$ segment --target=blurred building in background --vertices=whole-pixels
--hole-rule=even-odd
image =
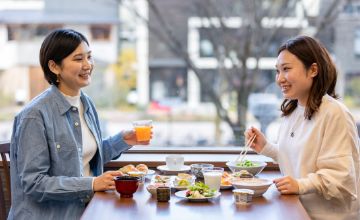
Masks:
[[[337,65],[343,77],[340,82],[340,86],[344,89],[345,95],[344,93],[347,102],[346,104],[350,106],[360,106],[360,0],[353,0],[345,4],[342,11],[337,18],[334,26],[332,36],[334,40],[333,49]]]
[[[63,0],[60,2],[56,0],[35,0],[31,1],[0,1],[0,69],[1,95],[5,98],[14,98],[20,104],[28,101],[45,89],[49,85],[44,79],[42,71],[39,65],[39,50],[44,37],[52,30],[59,28],[72,28],[84,34],[91,42],[91,46],[96,64],[95,73],[99,73],[97,77],[105,77],[101,72],[110,64],[116,62],[118,54],[118,30],[119,26],[118,5],[118,0],[107,1],[69,0]],[[106,80],[102,79],[97,82],[101,82],[98,89],[100,90]]]
[[[208,0],[214,5],[203,5],[204,0],[48,0],[0,0],[0,108],[0,137],[9,138],[13,113],[11,107],[4,113],[4,107],[11,106],[14,102],[24,104],[49,86],[44,77],[38,61],[40,45],[46,35],[52,30],[58,28],[72,28],[84,34],[90,41],[95,63],[92,85],[84,89],[92,97],[101,113],[105,128],[111,133],[119,130],[131,120],[143,117],[152,118],[157,121],[154,141],[157,146],[184,145],[188,146],[205,145],[232,145],[234,130],[227,123],[216,118],[216,109],[206,88],[213,87],[221,96],[220,101],[230,119],[238,118],[237,110],[243,106],[233,104],[241,101],[236,98],[233,85],[237,83],[255,84],[249,96],[250,109],[246,113],[246,125],[260,125],[262,114],[269,114],[270,109],[260,114],[254,110],[265,104],[269,107],[269,103],[261,103],[261,100],[271,101],[271,112],[277,111],[281,94],[275,84],[275,65],[278,46],[290,37],[300,34],[306,34],[318,37],[330,51],[339,69],[338,91],[341,96],[345,95],[346,104],[351,107],[357,121],[360,121],[360,64],[360,0],[345,1],[323,0],[273,0],[251,1],[225,0]],[[244,27],[247,21],[246,16],[253,16],[244,5],[255,3],[260,14],[269,14],[261,17],[261,27],[270,35],[272,30],[276,29],[274,37],[263,55],[258,57],[248,56],[245,61],[249,73],[259,73],[257,79],[251,82],[238,78],[224,79],[221,72],[231,70],[235,62],[227,60],[231,55],[228,50],[224,56],[219,56],[219,45],[213,42],[213,33],[224,34],[213,25],[222,21],[228,27],[227,34],[235,36],[238,41],[224,37],[227,45],[242,45],[246,39]],[[271,139],[276,139],[277,125],[277,113],[271,119],[274,123],[265,120],[269,128]],[[169,44],[180,46],[181,51],[187,55],[193,66],[171,48]],[[279,10],[276,6],[288,1],[291,10]],[[191,68],[197,68],[203,75],[199,79]],[[253,48],[263,45],[262,40]],[[238,66],[234,75],[241,71]],[[176,36],[177,41],[168,36]],[[163,21],[158,18],[161,13]]]

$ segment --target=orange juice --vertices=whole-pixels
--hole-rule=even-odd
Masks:
[[[149,126],[136,126],[135,129],[137,141],[146,141],[150,140],[151,132],[151,127]]]

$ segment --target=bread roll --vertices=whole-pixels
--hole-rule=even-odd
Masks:
[[[135,167],[134,165],[130,164],[128,165],[127,165],[119,169],[121,172],[126,173],[133,171],[138,171]]]
[[[137,170],[142,172],[147,173],[148,172],[148,168],[147,165],[143,164],[138,164],[136,167]]]

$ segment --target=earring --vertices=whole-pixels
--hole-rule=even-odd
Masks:
[[[60,79],[59,74],[56,74],[56,82],[59,83],[60,81]]]

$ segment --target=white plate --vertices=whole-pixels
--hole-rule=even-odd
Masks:
[[[188,179],[188,180],[190,184],[187,186],[181,186],[177,185],[176,181],[177,177],[178,176],[173,176],[172,180],[171,181],[172,185],[171,183],[172,186],[171,187],[177,190],[185,190],[190,186],[194,184],[195,182],[196,177],[195,176],[191,176],[191,179]]]
[[[173,176],[159,175],[154,175],[152,176],[151,177],[151,184],[161,183],[165,183],[169,185],[170,186],[172,182],[174,177]],[[157,176],[159,176],[165,181],[163,182],[158,182],[156,179]]]
[[[172,185],[171,188],[175,188],[174,189],[179,191],[180,190],[187,190],[188,186],[178,186]]]
[[[162,172],[169,173],[174,173],[185,172],[190,171],[190,166],[185,165],[179,169],[178,170],[174,170],[170,169],[165,165],[161,165],[156,168]]]
[[[201,201],[208,201],[210,199],[216,198],[222,194],[219,192],[215,192],[215,195],[213,197],[197,198],[190,198],[186,197],[186,192],[189,190],[185,190],[181,191],[175,192],[175,195],[180,198],[184,198],[189,200],[190,201],[200,202]]]
[[[149,169],[146,175],[151,175],[155,174],[155,170],[153,170]]]

